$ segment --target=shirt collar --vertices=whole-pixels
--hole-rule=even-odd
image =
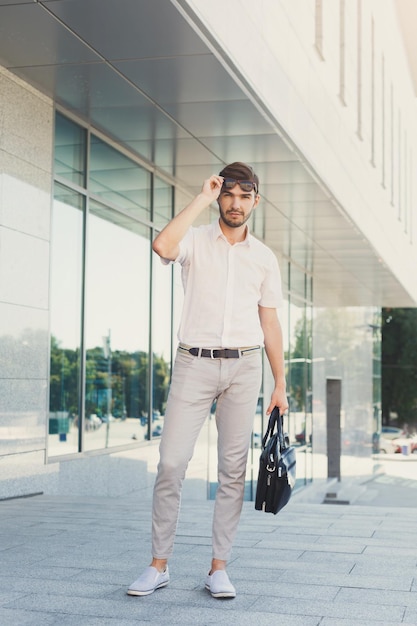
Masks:
[[[219,219],[212,223],[212,233],[213,239],[214,241],[218,239],[219,237],[222,238],[226,240],[226,239],[221,229],[220,224],[220,217]],[[245,238],[242,242],[238,242],[242,245],[246,245],[249,246],[251,237],[250,231],[248,223],[246,223],[246,234]]]

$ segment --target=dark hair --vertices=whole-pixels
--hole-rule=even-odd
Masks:
[[[259,193],[259,181],[258,177],[251,166],[242,162],[235,162],[226,166],[220,171],[219,175],[225,178],[231,178],[237,180],[248,180],[253,181],[256,185],[255,193]]]

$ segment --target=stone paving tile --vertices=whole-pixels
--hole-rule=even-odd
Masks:
[[[104,598],[98,599],[37,594],[37,595],[28,595],[16,600],[10,602],[3,608],[32,611],[36,621],[38,613],[70,614],[80,618],[78,623],[81,623],[81,618],[87,617],[125,619],[150,619],[153,615],[155,619],[162,618],[165,607],[138,601],[136,603]]]
[[[306,602],[303,598],[299,598],[296,603],[291,599],[284,597],[265,597],[257,600],[252,606],[250,611],[255,612],[260,610],[283,614],[287,613],[292,614],[315,616],[319,616],[331,618],[345,618],[347,614],[352,618],[360,620],[375,620],[375,605],[358,604],[332,601],[334,602],[324,602],[310,599]],[[397,622],[397,626],[401,623],[404,613],[404,607],[383,604],[378,606],[378,609],[385,620]]]
[[[176,536],[175,542],[176,546],[189,542],[190,544],[201,545],[211,545],[211,530],[205,532],[202,528],[199,532],[186,532],[182,529]],[[240,541],[234,545],[247,545],[247,539],[240,538]],[[150,542],[151,535],[149,535],[149,540]],[[198,522],[194,525],[198,526]]]
[[[152,626],[163,626],[179,624],[190,624],[193,626],[211,626],[214,624],[221,624],[241,626],[254,626],[254,617],[252,612],[247,612],[234,609],[232,617],[229,611],[222,609],[226,602],[222,602],[221,605],[211,609],[206,609],[202,611],[194,607],[185,611],[179,611],[177,607],[172,607],[165,612],[164,616],[165,620],[161,622],[152,621]],[[256,626],[317,626],[321,623],[319,618],[312,616],[282,615],[278,613],[270,613],[263,611],[256,612]]]
[[[369,620],[364,621],[355,619],[336,619],[333,617],[329,618],[325,617],[320,623],[320,626],[370,626]],[[372,622],[376,626],[403,626],[403,622],[386,622],[385,620],[381,621],[379,619]]]
[[[388,576],[381,572],[381,576],[369,576],[355,575],[353,572],[347,575],[340,574],[326,571],[322,573],[315,571],[306,572],[302,570],[298,571],[291,571],[287,570],[285,573],[285,581],[288,583],[295,583],[299,585],[303,585],[303,590],[305,584],[322,585],[334,585],[338,587],[349,588],[389,590],[392,591],[401,591],[410,592],[412,584],[412,577],[398,576]]]
[[[49,579],[66,579],[80,574],[83,570],[76,568],[67,568],[57,567],[53,568],[47,567],[48,568],[42,567],[42,563],[33,565],[29,567],[24,567],[20,564],[16,564],[2,563],[0,558],[0,578],[11,576],[36,578],[48,580]]]
[[[360,563],[358,561],[355,565],[352,573],[363,575],[382,575],[389,571],[389,576],[408,576],[412,577],[416,575],[416,562],[413,558],[406,564],[396,560],[389,559],[389,564],[387,558],[365,558],[365,560]]]
[[[360,554],[364,551],[367,546],[364,542],[348,542],[346,538],[342,541],[337,542],[333,541],[329,543],[325,541],[306,543],[303,536],[299,541],[294,540],[292,543],[286,542],[284,543],[286,549],[294,548],[294,550],[300,550],[312,552],[325,552],[329,551],[333,553]],[[275,549],[279,550],[279,538],[274,542],[266,540],[263,540],[255,547],[268,551]]]
[[[349,536],[349,543],[366,545],[372,547],[381,547],[385,549],[392,547],[402,546],[403,544],[407,547],[412,539],[411,534],[402,541],[399,541],[391,535],[390,537],[382,537],[375,532],[372,537],[354,536]],[[341,539],[340,535],[331,536],[327,535],[319,538],[317,542],[318,545],[326,544],[330,545],[339,543]]]
[[[397,518],[389,518],[382,521],[379,527],[379,529],[392,532],[394,534],[398,534],[400,537],[402,533],[410,533],[415,525],[415,519],[401,519],[402,514],[399,510]]]
[[[17,563],[21,566],[22,565],[26,565],[27,567],[35,565],[45,558],[45,554],[43,557],[39,551],[29,549],[19,554],[18,561],[16,561],[17,555],[11,551],[3,551],[1,554],[1,567],[8,569],[8,565],[12,567]]]
[[[340,563],[308,563],[298,560],[291,562],[278,560],[272,569],[261,566],[255,568],[251,566],[252,561],[238,558],[230,564],[228,569],[232,572],[234,577],[239,577],[245,579],[249,568],[251,572],[251,579],[263,581],[270,579],[272,575],[281,576],[285,576],[289,579],[293,576],[301,575],[312,578],[321,573],[324,575],[333,576],[336,574],[344,574],[348,575],[352,570],[352,565],[346,562]]]
[[[16,539],[20,541],[30,541],[33,536],[39,537],[40,539],[43,537],[47,539],[49,537],[61,534],[62,535],[68,533],[68,523],[66,528],[55,530],[48,526],[38,524],[34,524],[23,526],[19,523],[18,530],[19,534]],[[0,544],[3,548],[5,537],[13,537],[16,532],[16,521],[15,521],[9,525],[5,524],[2,522],[0,536]]]
[[[41,579],[27,578],[22,577],[18,578],[10,576],[11,577],[0,579],[0,594],[4,594],[6,589],[17,594],[45,594],[68,595],[82,597],[87,597],[96,598],[105,596],[118,589],[118,586],[107,583],[92,583],[80,582],[77,580],[62,580],[58,579],[45,581]]]
[[[230,570],[230,576],[237,589],[238,592],[250,596],[255,596],[260,599],[263,596],[269,597],[271,594],[271,590],[279,590],[279,595],[293,600],[293,602],[297,602],[301,594],[304,600],[311,599],[327,601],[334,600],[339,591],[339,587],[335,585],[325,584],[316,585],[304,583],[303,585],[288,583],[285,576],[271,576],[265,583],[265,580],[256,582],[247,577],[246,580],[238,580],[234,578],[232,570]]]
[[[99,584],[108,582],[109,584],[120,585],[124,584],[128,585],[140,574],[139,569],[137,566],[126,568],[127,567],[122,568],[124,562],[120,561],[120,570],[100,570],[90,569],[80,570],[76,577],[77,583],[86,583]]]
[[[236,598],[223,600],[212,598],[204,586],[205,577],[200,579],[196,577],[188,589],[178,589],[175,584],[169,586],[156,592],[152,596],[140,597],[131,597],[126,595],[125,587],[111,596],[118,604],[122,605],[126,604],[126,600],[135,604],[141,604],[144,600],[149,609],[158,608],[165,610],[170,606],[175,606],[186,612],[190,607],[197,607],[201,609],[221,609],[233,614],[235,610],[248,611],[254,602],[255,598],[243,593],[238,593]]]
[[[417,546],[411,545],[406,547],[400,546],[395,546],[395,557],[403,562],[404,556],[406,559],[410,558],[414,559],[414,562],[417,562]],[[366,553],[370,555],[382,556],[387,557],[387,548],[380,546],[373,546],[371,545],[366,547]]]
[[[0,590],[0,607],[1,607],[7,604],[12,601],[17,600],[25,593],[20,591],[6,590]]]
[[[12,536],[12,533],[10,529],[9,534],[0,533],[0,558],[3,552],[11,548],[17,547],[21,545],[25,542],[25,539],[21,538],[21,536],[15,537],[17,536]]]
[[[0,608],[0,624],[7,626],[58,626],[58,624],[64,624],[65,616],[61,617],[58,623],[57,618],[56,614],[46,613],[41,613],[41,612],[34,614],[33,610],[13,610]],[[78,622],[79,626],[80,626],[80,622]]]
[[[126,595],[127,586],[150,561],[150,501],[137,495],[122,498],[45,497],[0,503],[0,540],[8,541],[6,549],[0,551],[0,621],[6,625],[113,626],[191,624],[198,626],[221,624],[292,626],[399,626],[404,623],[417,625],[417,558],[414,552],[417,509],[393,509],[368,506],[341,506],[297,503],[296,496],[277,517],[254,511],[253,503],[245,503],[237,540],[229,566],[229,575],[239,591],[236,600],[222,601],[212,599],[203,586],[211,556],[210,535],[213,501],[184,502],[174,554],[170,562],[171,580],[170,586],[146,598],[132,598]]]
[[[379,530],[375,531],[373,535],[373,539],[377,542],[383,542],[388,545],[401,546],[403,545],[408,546],[415,537],[415,524],[408,533],[402,531],[401,535],[396,536],[394,533],[383,530]]]
[[[205,547],[192,545],[188,546],[184,544],[184,546],[176,546],[174,554],[170,560],[170,572],[183,575],[192,571],[205,573],[211,562],[211,549],[209,546]],[[146,566],[148,566],[151,559],[150,549],[145,551],[129,552],[121,554],[118,569],[123,563],[130,576],[133,571],[136,578]]]
[[[120,558],[107,558],[105,551],[101,554],[95,554],[94,558],[90,558],[83,556],[77,556],[70,553],[54,556],[50,556],[41,561],[40,566],[53,568],[56,567],[89,569],[89,568],[101,570],[113,569],[117,569],[124,560],[125,559]]]
[[[257,542],[256,547],[262,547],[265,545],[270,545],[273,547],[279,548],[285,545],[299,545],[301,542],[308,546],[319,541],[322,536],[316,533],[304,531],[305,532],[300,532],[288,533],[286,528],[284,532],[280,529],[273,533],[265,535],[257,533],[257,534],[253,536],[257,538]]]
[[[100,618],[81,616],[77,615],[73,616],[69,615],[60,615],[54,625],[59,626],[135,626],[142,625],[151,626],[155,625],[151,619],[141,620],[113,618]],[[31,626],[38,626],[38,624],[31,624]],[[39,622],[39,626],[42,626],[42,622]]]
[[[407,608],[405,612],[404,619],[404,623],[409,624],[411,624],[415,626],[417,623],[417,610],[413,608]]]
[[[298,562],[298,561],[303,553],[302,551],[293,551],[289,554],[285,549],[280,552],[278,551],[270,551],[266,552],[255,551],[248,554],[247,551],[232,555],[230,565],[237,566],[251,570],[255,570],[259,568],[272,570],[277,566],[282,569],[284,563]]]
[[[332,537],[341,538],[339,537],[366,539],[373,537],[375,534],[375,525],[373,524],[365,527],[361,526],[355,527],[348,525],[342,527],[332,524],[327,527],[322,529],[318,528],[311,529],[307,528],[300,528],[294,525],[293,529],[285,529],[289,536],[293,535],[297,536],[299,534],[303,536],[310,533],[315,533],[319,538],[326,537]]]
[[[359,604],[377,605],[388,604],[391,606],[398,606],[409,607],[417,610],[417,594],[410,591],[406,592],[397,590],[383,589],[364,589],[342,588],[336,598],[337,602],[343,602]]]
[[[351,554],[333,551],[320,551],[316,552],[310,551],[306,551],[300,556],[300,560],[312,562],[316,562],[345,561],[349,561],[352,565],[359,564],[368,564],[372,562],[381,568],[391,567],[392,557],[392,549],[390,552],[384,551],[377,553],[368,552],[366,548],[363,553]],[[411,568],[416,566],[416,558],[412,556],[402,556],[400,566],[402,572],[404,568]],[[397,553],[394,557],[397,558]],[[386,564],[388,560],[389,565]]]

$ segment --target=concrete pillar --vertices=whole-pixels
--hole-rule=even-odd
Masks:
[[[341,385],[341,379],[335,378],[327,378],[326,383],[326,412],[327,434],[327,444],[328,478],[337,478],[340,482],[341,478]]]

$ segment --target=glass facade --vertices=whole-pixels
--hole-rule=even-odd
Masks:
[[[170,375],[172,347],[172,275],[151,257],[152,219],[161,227],[171,217],[173,189],[112,146],[57,112],[56,118],[55,182],[51,268],[51,330],[49,456],[54,456],[134,444],[159,435]]]
[[[314,477],[327,477],[327,458],[329,454],[326,419],[326,381],[338,378],[341,382],[341,405],[340,420],[341,442],[341,464],[342,476],[365,474],[372,472],[372,451],[380,417],[380,331],[377,325],[379,318],[378,310],[372,307],[349,307],[314,309],[313,384],[313,407],[314,413],[313,454]]]
[[[149,340],[150,295],[149,291],[150,279],[149,257],[150,253],[150,228],[134,223],[131,228],[131,219],[126,219],[119,225],[118,218],[112,219],[112,211],[104,210],[95,201],[91,201],[88,219],[88,240],[86,262],[85,351],[86,358],[85,377],[85,450],[130,443],[133,436],[140,437],[140,418],[147,415],[149,403],[149,360],[148,356]],[[95,431],[93,422],[98,417],[104,425]]]
[[[160,437],[183,296],[179,267],[163,267],[150,248],[154,234],[168,222],[182,198],[176,196],[172,186],[140,165],[121,150],[57,112],[55,139],[55,188],[53,214],[51,285],[51,335],[49,457],[130,446]],[[311,277],[288,262],[280,262],[284,288],[288,295],[280,316],[284,333],[285,353],[290,410],[287,424],[292,442],[298,447],[299,483],[303,484],[312,478],[311,448],[312,440],[312,332]],[[204,468],[194,465],[207,482],[207,497],[213,497],[217,483],[215,409],[214,405],[211,414],[199,438],[195,456],[204,460]],[[271,374],[266,359],[264,383],[260,393],[247,472],[246,499],[253,499],[259,452],[265,425],[264,406],[271,387]],[[262,239],[264,224],[261,213],[253,228],[254,234]]]
[[[51,269],[51,312],[50,399],[49,438],[49,455],[57,454],[63,450],[67,453],[78,451],[78,443],[77,426],[80,414],[82,357],[81,342],[83,286],[82,282],[83,272],[83,251],[85,204],[85,197],[57,183],[54,189],[54,198],[52,226]]]
[[[305,484],[312,479],[312,432],[313,424],[312,401],[312,337],[313,333],[312,324],[312,277],[289,262],[288,267],[288,286],[289,294],[284,310],[283,328],[284,332],[284,348],[286,367],[287,386],[289,399],[288,424],[288,430],[291,442],[297,447],[297,481],[301,484]]]

